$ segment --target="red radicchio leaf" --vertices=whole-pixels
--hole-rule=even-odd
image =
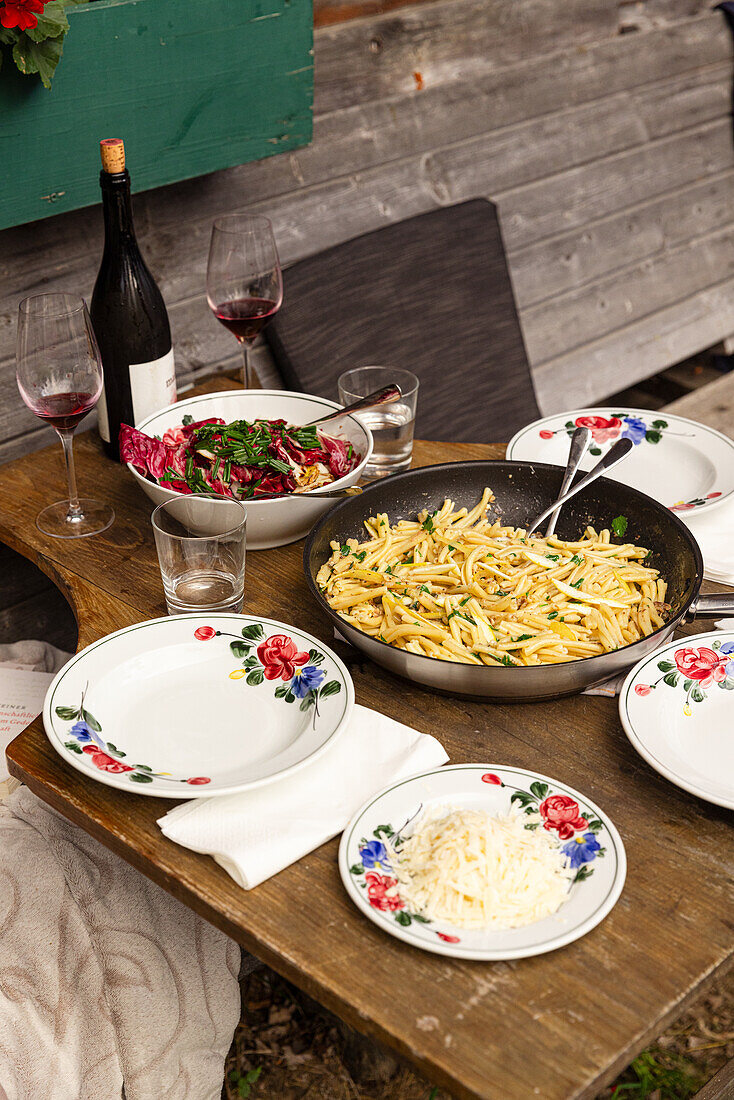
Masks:
[[[323,443],[328,452],[328,462],[330,470],[335,479],[340,478],[347,474],[352,467],[352,464],[347,455],[347,444],[343,441],[325,436],[321,436]]]

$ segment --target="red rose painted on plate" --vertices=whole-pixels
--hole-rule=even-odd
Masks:
[[[588,822],[580,813],[578,803],[568,795],[557,794],[548,796],[538,807],[539,812],[543,820],[544,828],[549,831],[555,830],[560,839],[570,839],[576,831],[587,827]]]
[[[372,872],[368,872],[365,877],[368,898],[371,906],[383,912],[400,910],[404,908],[404,904],[398,895],[394,891],[397,886],[397,879]]]
[[[257,655],[262,665],[265,679],[272,680],[280,678],[284,681],[292,679],[296,668],[306,664],[309,659],[308,653],[299,651],[292,639],[285,635],[273,635],[260,644],[257,648]]]
[[[203,641],[209,640],[215,637],[217,632],[211,626],[203,626],[196,629],[194,633],[195,639]]]
[[[640,683],[635,686],[635,693],[639,696],[647,696],[651,693],[653,689],[652,685]]]
[[[577,427],[585,427],[590,429],[595,442],[600,443],[615,439],[619,434],[621,428],[622,422],[618,417],[608,418],[609,419],[599,416],[582,416],[576,418],[575,423]]]
[[[106,772],[115,774],[135,771],[134,767],[125,764],[115,759],[99,749],[94,745],[87,745],[83,747],[82,752],[90,756],[93,764],[98,768]]]
[[[703,687],[710,686],[711,683],[723,681],[726,677],[726,671],[722,664],[721,656],[713,649],[704,646],[697,650],[690,647],[685,647],[675,651],[674,658],[677,668],[685,677],[698,683]]]

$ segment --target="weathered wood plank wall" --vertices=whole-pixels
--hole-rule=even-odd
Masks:
[[[732,45],[724,19],[707,0],[442,0],[395,7],[394,0],[321,0],[317,3],[315,133],[311,147],[137,196],[136,217],[140,240],[169,306],[181,380],[235,362],[231,336],[213,322],[203,295],[210,220],[220,212],[254,207],[273,216],[283,259],[290,262],[373,228],[440,205],[484,194],[498,202],[525,337],[542,407],[547,411],[593,401],[734,333],[734,156],[731,123]],[[13,382],[15,311],[19,297],[44,289],[91,291],[101,250],[100,210],[93,208],[0,233],[0,461],[48,441],[48,434],[20,404]]]

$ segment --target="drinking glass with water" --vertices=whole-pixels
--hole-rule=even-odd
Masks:
[[[246,546],[246,510],[243,504],[235,500],[196,494],[192,494],[160,504],[152,513],[152,522],[168,613],[173,615],[196,611],[241,612],[243,602]]]
[[[384,386],[394,383],[400,387],[402,396],[397,400],[366,411],[352,414],[371,431],[374,441],[373,453],[364,471],[365,479],[376,479],[408,468],[411,462],[419,380],[414,374],[406,370],[377,366],[366,366],[346,371],[338,379],[339,399],[345,406]]]

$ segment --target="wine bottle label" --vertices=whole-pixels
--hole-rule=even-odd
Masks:
[[[104,442],[109,443],[110,439],[109,423],[104,385],[103,385],[97,408],[98,418],[98,431],[100,436]]]
[[[156,360],[145,363],[130,364],[129,371],[134,420],[136,425],[147,416],[175,402],[177,398],[173,348],[168,353]]]

